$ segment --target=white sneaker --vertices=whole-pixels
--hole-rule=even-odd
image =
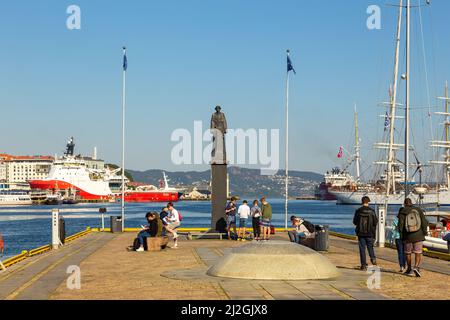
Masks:
[[[136,248],[136,252],[144,252],[145,251],[142,245],[141,248],[140,246],[137,250]]]

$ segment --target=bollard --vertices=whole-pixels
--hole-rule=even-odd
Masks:
[[[377,237],[378,245],[381,249],[385,247],[385,226],[386,222],[385,220],[386,218],[387,206],[380,206],[377,208],[378,214],[378,222]]]
[[[57,209],[53,209],[52,212],[52,248],[54,249],[58,249],[60,245],[61,241],[60,242],[59,223],[59,210]]]
[[[101,222],[102,228],[101,226],[101,230],[103,233],[105,228],[104,225],[104,215],[107,211],[107,209],[105,208],[99,208],[99,213],[101,213]]]

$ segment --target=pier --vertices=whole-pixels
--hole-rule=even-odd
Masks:
[[[178,249],[167,249],[156,252],[127,252],[126,247],[132,244],[136,232],[113,233],[88,230],[57,250],[44,250],[40,253],[14,263],[5,270],[0,272],[0,299],[13,300],[83,300],[112,299],[129,300],[133,299],[164,300],[229,300],[379,300],[402,299],[424,300],[431,299],[448,299],[447,294],[450,290],[450,261],[424,256],[422,266],[422,278],[412,278],[399,274],[396,251],[389,248],[376,248],[378,264],[381,269],[379,289],[368,289],[367,282],[371,274],[355,269],[359,264],[357,241],[335,236],[330,237],[330,248],[328,252],[322,253],[340,270],[341,276],[331,280],[295,281],[240,280],[211,277],[205,274],[209,267],[230,250],[246,243],[226,240],[188,240],[184,236],[180,241]],[[69,266],[78,266],[81,272],[81,289],[69,289],[66,282],[70,275],[67,271]],[[279,232],[272,239],[277,240],[288,241],[287,233]]]

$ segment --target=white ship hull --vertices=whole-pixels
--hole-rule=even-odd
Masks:
[[[0,206],[12,206],[27,205],[31,205],[32,201],[29,195],[16,195],[4,194],[0,194]]]
[[[371,203],[374,204],[381,205],[385,203],[386,196],[382,193],[368,192],[350,192],[334,191],[330,190],[330,194],[331,194],[337,198],[337,204],[356,205],[360,205],[362,197],[367,196],[371,199]],[[429,193],[424,195],[422,200],[423,204],[436,204],[438,203],[443,206],[450,206],[450,192],[448,191],[438,193]],[[388,205],[403,205],[404,199],[404,193],[392,195],[388,196]],[[419,196],[411,193],[410,197],[414,203],[419,203]]]

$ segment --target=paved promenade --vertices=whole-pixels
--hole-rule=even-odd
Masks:
[[[124,249],[130,245],[135,235],[131,233],[118,234],[102,233],[92,233],[60,249],[25,260],[0,273],[0,299],[172,299],[205,300],[209,299],[256,300],[270,299],[321,300],[426,299],[448,299],[447,293],[450,292],[450,263],[430,258],[424,258],[423,278],[410,278],[397,273],[396,252],[390,249],[377,249],[379,264],[382,269],[380,290],[369,290],[366,284],[369,274],[355,269],[359,263],[356,242],[332,237],[330,251],[324,255],[338,267],[342,276],[336,279],[327,281],[268,281],[215,278],[206,275],[207,268],[234,247],[244,243],[225,240],[181,240],[179,249],[168,249],[158,252],[128,252]],[[81,289],[69,290],[66,283],[68,275],[65,270],[72,265],[80,266],[81,272]],[[286,234],[278,234],[275,239],[286,240]]]

